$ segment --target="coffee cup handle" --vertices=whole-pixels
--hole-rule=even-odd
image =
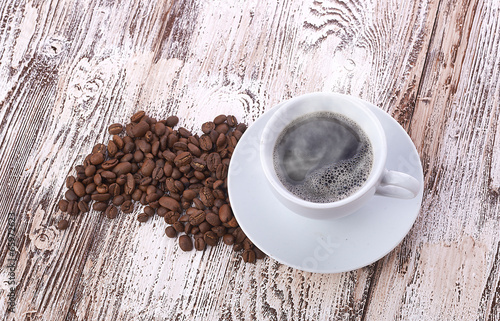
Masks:
[[[408,199],[414,198],[419,193],[420,189],[420,184],[418,180],[411,176],[407,174],[400,172],[395,171],[385,170],[380,183],[376,189],[376,194],[378,195],[397,198]]]

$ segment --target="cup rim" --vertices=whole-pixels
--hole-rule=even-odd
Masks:
[[[341,207],[354,201],[360,198],[364,195],[374,186],[378,183],[385,169],[385,165],[387,154],[387,149],[385,133],[377,117],[364,105],[359,102],[354,96],[331,92],[312,92],[295,97],[284,102],[272,116],[265,126],[262,133],[260,148],[261,163],[263,170],[268,182],[272,185],[272,188],[288,201],[300,206],[313,209],[324,209]],[[267,138],[272,126],[285,111],[287,107],[296,102],[311,97],[340,98],[347,100],[354,106],[360,110],[370,119],[378,134],[379,138],[378,162],[373,164],[368,178],[360,188],[352,194],[345,198],[333,202],[323,203],[312,202],[302,199],[286,189],[281,182],[274,171],[273,161],[271,159],[271,168],[269,168],[269,160],[266,159],[269,148],[272,155],[278,135],[269,140]],[[373,147],[373,138],[367,135]]]

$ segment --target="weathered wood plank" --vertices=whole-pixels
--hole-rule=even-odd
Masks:
[[[493,320],[499,318],[498,232],[499,140],[499,4],[493,0],[431,0],[420,2],[360,1],[249,1],[237,4],[232,1],[209,2],[172,0],[135,2],[61,1],[0,1],[0,181],[3,185],[0,197],[0,221],[6,226],[8,212],[15,212],[19,255],[16,272],[17,284],[16,314],[1,313],[9,320],[131,320],[144,319],[305,320],[468,319]],[[408,130],[424,161],[426,189],[421,215],[409,235],[397,249],[377,263],[357,271],[334,275],[313,274],[290,269],[269,258],[255,265],[245,264],[224,245],[200,253],[179,251],[176,242],[164,236],[165,223],[158,218],[140,225],[133,214],[121,215],[113,222],[92,212],[72,220],[69,229],[61,233],[53,225],[62,215],[55,206],[64,192],[64,178],[96,142],[107,142],[106,128],[110,123],[123,122],[136,110],[144,109],[157,118],[177,113],[183,126],[194,129],[220,113],[233,114],[249,124],[282,99],[317,90],[346,92],[369,100],[393,115]],[[0,280],[6,279],[7,251],[1,251]],[[6,307],[8,289],[3,284],[0,288],[0,307]],[[5,229],[0,240],[2,250],[7,246]]]
[[[441,1],[427,59],[410,125],[410,133],[421,154],[426,174],[426,194],[419,219],[403,245],[409,257],[406,269],[402,271],[386,269],[380,271],[366,317],[375,319],[385,316],[391,319],[405,320],[413,318],[439,320],[446,319],[483,320],[499,318],[495,300],[498,281],[497,257],[499,204],[497,195],[490,192],[491,157],[499,152],[493,147],[498,117],[498,77],[499,63],[497,50],[499,41],[498,34],[498,3],[491,1]],[[398,250],[384,259],[384,264],[392,265],[398,262]]]

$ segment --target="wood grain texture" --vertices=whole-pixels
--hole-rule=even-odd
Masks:
[[[128,1],[66,0],[42,1],[0,0],[0,223],[6,227],[9,211],[16,214],[16,312],[6,313],[9,288],[0,281],[0,313],[7,320],[500,320],[500,244],[498,219],[500,179],[500,8],[497,0],[343,1],[338,0],[210,2],[192,0]],[[246,264],[226,246],[219,246],[200,253],[180,251],[175,241],[164,237],[165,223],[159,219],[138,223],[134,214],[121,214],[113,221],[91,212],[71,220],[69,230],[59,231],[53,226],[63,215],[56,206],[65,191],[64,180],[97,142],[108,142],[107,125],[117,122],[125,123],[132,112],[142,109],[159,119],[175,113],[187,129],[196,129],[219,113],[231,114],[250,124],[280,101],[310,91],[333,91],[351,94],[370,101],[391,114],[408,131],[421,156],[426,179],[422,209],[414,227],[400,245],[386,257],[368,267],[342,274],[313,274],[289,268],[269,258],[255,264]],[[8,280],[7,227],[1,231],[0,280]]]

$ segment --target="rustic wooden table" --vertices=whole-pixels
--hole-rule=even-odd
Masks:
[[[0,219],[3,227],[1,240],[0,309],[5,320],[500,320],[500,240],[499,226],[500,150],[500,6],[499,0],[345,1],[310,0],[300,1],[198,1],[194,0],[118,1],[73,0],[43,1],[1,0],[0,5]],[[56,204],[65,191],[64,181],[95,144],[110,139],[106,129],[110,123],[127,122],[129,116],[141,108],[159,119],[176,113],[185,127],[196,128],[220,113],[231,114],[249,124],[280,101],[311,91],[331,91],[351,94],[372,102],[395,118],[408,132],[421,157],[425,179],[424,199],[416,223],[401,244],[383,259],[359,270],[338,274],[315,274],[293,269],[268,258],[255,264],[246,264],[229,247],[221,246],[203,252],[180,252],[176,242],[164,236],[165,223],[159,217],[141,224],[130,214],[111,221],[93,211],[70,220],[70,228],[59,232],[53,225],[63,216]]]

